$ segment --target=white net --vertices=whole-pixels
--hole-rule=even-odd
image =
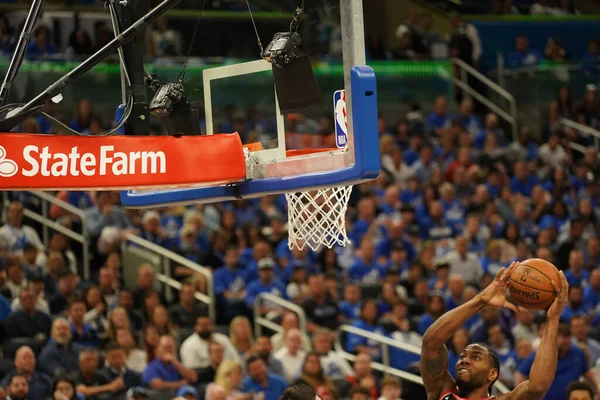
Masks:
[[[307,192],[291,193],[286,193],[288,208],[288,245],[290,249],[302,249],[307,245],[315,251],[322,246],[331,248],[335,245],[346,246],[349,242],[346,232],[346,213],[349,199],[353,186],[341,186]]]

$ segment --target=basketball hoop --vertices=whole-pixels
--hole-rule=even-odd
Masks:
[[[331,248],[335,245],[345,246],[350,243],[346,231],[346,214],[348,203],[353,186],[341,186],[305,192],[291,193],[285,193],[288,206],[288,246],[291,250],[295,248],[301,250],[307,245],[315,251],[322,246]]]

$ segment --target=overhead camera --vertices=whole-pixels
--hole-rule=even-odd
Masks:
[[[150,111],[159,114],[171,114],[181,102],[185,101],[183,85],[179,83],[165,83],[160,85],[153,98],[150,103]]]
[[[271,63],[281,68],[285,67],[299,56],[302,40],[300,36],[297,32],[284,32],[275,34],[273,41],[269,43],[263,52],[262,57]]]

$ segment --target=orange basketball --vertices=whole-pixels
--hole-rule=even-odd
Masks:
[[[515,267],[509,278],[509,288],[512,299],[519,305],[526,309],[534,311],[543,310],[547,310],[557,296],[550,281],[552,280],[560,287],[560,278],[558,269],[551,263],[542,259],[534,258],[523,261]]]

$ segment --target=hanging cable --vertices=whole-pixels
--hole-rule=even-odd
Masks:
[[[202,15],[205,8],[206,0],[203,0],[200,12],[200,14],[198,17],[192,38],[184,64],[182,69],[177,79],[178,83],[182,83],[185,76],[186,68],[187,70],[187,65],[195,40],[199,26]]]
[[[261,54],[261,56],[264,52],[264,49],[258,31],[252,12],[249,0],[246,0],[246,2],[248,9],[250,17],[256,36],[259,48],[260,48]]]

